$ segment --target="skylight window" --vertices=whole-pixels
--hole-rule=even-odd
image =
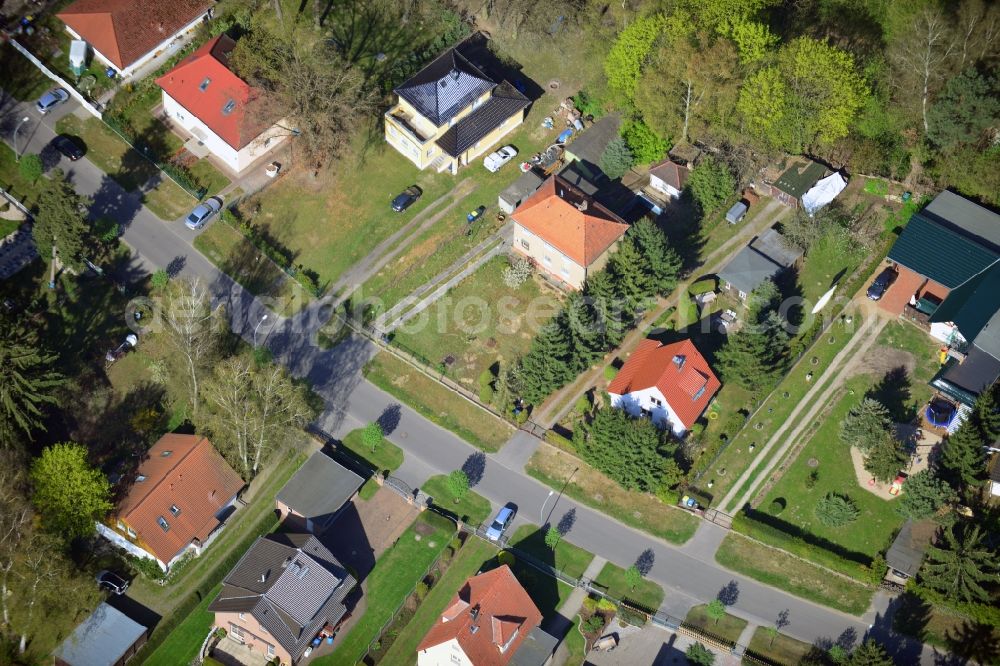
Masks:
[[[222,111],[223,115],[229,115],[235,108],[236,104],[235,100],[229,99],[225,105]]]
[[[165,451],[161,452],[161,457],[169,457],[172,453],[172,451],[170,450],[163,450]]]
[[[173,516],[179,516],[181,512],[180,508],[175,504],[170,505],[170,511]]]
[[[146,478],[145,476],[140,474],[140,475],[137,476],[136,481],[138,482],[142,482],[146,480]]]
[[[159,525],[165,532],[169,531],[169,524],[163,516],[159,516],[157,520]]]
[[[199,86],[200,91],[204,92],[207,89],[211,82],[211,79],[207,76],[201,83]]]

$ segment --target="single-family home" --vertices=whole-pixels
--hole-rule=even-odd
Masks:
[[[515,251],[533,260],[539,268],[561,284],[573,289],[580,289],[589,275],[603,268],[612,252],[628,229],[628,225],[617,215],[585,193],[559,176],[550,177],[513,212],[512,219],[514,223],[513,246]]]
[[[356,580],[315,536],[309,534],[275,533],[257,539],[223,581],[222,589],[207,609],[215,614],[214,625],[226,631],[226,640],[235,641],[268,659],[278,659],[281,664],[292,665],[297,663],[312,641],[325,629],[331,635],[347,612],[343,601],[356,584]],[[225,641],[220,649],[226,652]]]
[[[621,115],[613,113],[599,119],[592,125],[586,128],[566,145],[564,155],[566,160],[582,172],[585,178],[599,185],[608,178],[600,167],[601,159],[611,141],[619,137],[622,120]]]
[[[888,568],[886,579],[899,584],[904,584],[918,572],[925,555],[927,548],[933,540],[937,531],[937,525],[934,521],[928,519],[918,521],[906,520],[887,552],[885,557]],[[904,483],[903,493],[907,492]]]
[[[612,406],[626,411],[634,417],[647,416],[660,427],[668,427],[675,436],[683,437],[700,417],[722,385],[705,359],[689,338],[669,345],[653,339],[645,339],[630,356],[607,388]]]
[[[322,451],[316,451],[276,495],[276,508],[286,527],[299,531],[319,533],[325,530],[356,495],[364,481],[362,477],[338,463]]]
[[[170,433],[163,436],[150,448],[107,522],[97,524],[98,532],[117,546],[136,556],[153,559],[164,571],[189,550],[199,555],[218,532],[232,511],[244,483],[205,437]]]
[[[791,161],[770,185],[770,195],[784,204],[793,208],[799,207],[801,198],[826,174],[827,169],[821,164],[803,157],[791,158]]]
[[[148,628],[136,622],[120,611],[106,603],[102,602],[56,649],[53,654],[55,666],[123,666],[145,643],[148,637]]]
[[[689,168],[679,164],[669,159],[666,159],[650,167],[649,172],[649,185],[654,191],[671,199],[675,199],[681,196],[689,174]]]
[[[549,662],[559,641],[540,628],[542,615],[528,594],[506,564],[494,569],[474,576],[466,581],[422,640],[417,649],[417,666],[504,666],[508,664],[519,666],[543,666]]]
[[[281,122],[263,120],[259,106],[260,93],[241,79],[229,67],[229,57],[237,43],[224,33],[204,44],[155,81],[162,91],[163,113],[170,123],[190,136],[186,146],[190,152],[201,157],[210,153],[236,176],[262,158],[293,133],[292,128],[284,128]]]
[[[193,34],[196,27],[211,15],[214,0],[172,0],[165,2],[158,0],[76,0],[57,14],[73,37],[87,42],[97,59],[112,69],[124,80],[131,77],[158,55],[179,50]]]
[[[506,135],[522,123],[529,100],[508,81],[495,79],[473,64],[464,53],[466,42],[449,49],[394,90],[397,101],[384,115],[385,140],[420,169],[430,168],[439,172],[447,170],[452,174],[492,148]]]
[[[718,274],[722,288],[736,295],[740,300],[744,300],[759,286],[767,280],[775,280],[784,271],[795,265],[804,254],[801,250],[787,242],[779,232],[772,228],[765,231],[754,239],[735,256]]]

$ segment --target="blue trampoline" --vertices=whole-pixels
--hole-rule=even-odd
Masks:
[[[935,399],[930,402],[926,408],[925,412],[925,416],[928,422],[937,427],[947,428],[953,420],[957,411],[956,407],[951,403],[941,400]]]

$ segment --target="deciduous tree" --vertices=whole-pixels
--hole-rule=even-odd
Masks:
[[[88,536],[95,531],[95,521],[103,519],[112,507],[110,499],[110,485],[105,475],[88,463],[86,446],[66,441],[47,447],[32,465],[30,475],[32,486],[32,500],[42,517],[42,522],[50,531],[67,539]]]
[[[713,620],[717,625],[720,620],[724,618],[726,614],[726,608],[723,602],[718,599],[713,599],[706,607],[705,611],[708,618]]]
[[[637,87],[642,68],[666,24],[664,17],[657,15],[636,18],[618,35],[605,60],[604,68],[609,86],[627,100],[631,100]]]
[[[452,495],[456,504],[467,496],[470,486],[468,475],[463,470],[459,469],[451,472],[446,479],[446,484],[449,491]]]
[[[210,292],[204,283],[197,279],[173,281],[164,295],[160,309],[160,317],[163,324],[162,331],[169,344],[183,359],[187,368],[193,417],[197,419],[200,403],[200,378],[205,369],[218,357],[223,322],[218,309],[212,306]]]
[[[383,440],[384,434],[381,424],[377,422],[371,422],[365,426],[362,432],[362,440],[365,446],[374,453]]]
[[[893,66],[898,98],[917,110],[925,134],[929,129],[928,113],[931,100],[954,66],[956,47],[954,27],[938,4],[923,3],[896,27],[889,51],[890,60]]]

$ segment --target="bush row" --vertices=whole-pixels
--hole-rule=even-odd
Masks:
[[[313,272],[306,269],[300,264],[296,266],[292,264],[292,254],[288,249],[279,247],[273,244],[250,223],[238,219],[231,209],[227,208],[223,211],[221,218],[226,224],[236,230],[262,253],[282,269],[285,273],[291,277],[309,293],[316,297],[320,296],[321,290],[316,276]]]

